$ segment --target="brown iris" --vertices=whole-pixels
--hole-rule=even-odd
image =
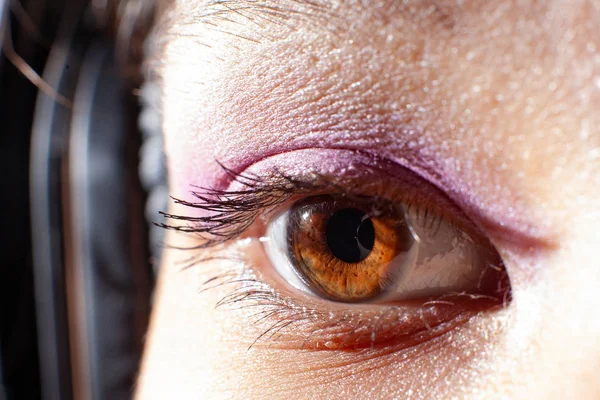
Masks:
[[[390,204],[384,204],[375,208],[353,201],[326,196],[318,196],[295,205],[291,212],[288,236],[289,249],[296,268],[312,290],[332,300],[346,302],[364,301],[380,295],[394,280],[402,263],[402,259],[412,247],[414,240],[402,210]]]

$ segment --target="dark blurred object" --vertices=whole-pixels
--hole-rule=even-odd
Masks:
[[[149,314],[152,279],[147,243],[147,225],[144,216],[145,196],[137,176],[138,154],[142,139],[136,125],[138,110],[129,81],[123,78],[124,68],[114,60],[113,36],[106,34],[106,25],[97,19],[98,12],[85,1],[25,1],[15,1],[3,42],[4,55],[0,65],[2,140],[0,160],[8,173],[3,182],[2,208],[6,218],[2,236],[3,254],[1,338],[3,384],[6,398],[47,399],[125,399],[131,397]],[[37,84],[44,90],[39,91],[30,81],[36,82],[35,71],[44,79]]]
[[[37,90],[6,58],[3,50],[0,60],[0,120],[2,124],[0,136],[0,167],[2,171],[0,205],[3,215],[0,245],[2,257],[2,277],[0,281],[0,341],[3,388],[3,395],[10,399],[39,398],[41,394],[35,317],[29,206],[29,168],[30,134]],[[48,52],[14,23],[9,26],[8,21],[14,22],[14,17],[7,11],[8,1],[3,6],[3,17],[0,28],[3,46],[7,35],[11,36],[14,49],[28,59],[34,69],[41,69]],[[48,32],[56,29],[56,25],[45,22]]]

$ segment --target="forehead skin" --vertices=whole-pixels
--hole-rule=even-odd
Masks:
[[[497,244],[508,265],[514,299],[508,310],[477,318],[453,336],[450,344],[356,362],[349,356],[270,351],[246,351],[243,323],[213,310],[219,295],[198,297],[185,276],[163,268],[140,390],[142,398],[174,393],[195,397],[289,398],[300,392],[303,398],[414,397],[530,398],[584,398],[600,394],[597,376],[600,365],[597,283],[600,279],[596,251],[600,243],[600,82],[600,1],[475,1],[289,1],[229,1],[213,2],[178,0],[157,29],[155,66],[164,87],[164,127],[172,196],[186,198],[190,185],[213,184],[220,171],[215,159],[244,168],[252,162],[285,149],[336,147],[372,150],[391,158],[410,145],[441,163],[440,170],[453,177],[463,190],[474,193],[486,209],[496,210],[506,223],[555,243],[557,247],[537,261],[526,260]],[[169,252],[164,267],[177,258]]]
[[[231,1],[209,5],[179,2],[161,37],[168,42],[165,58],[168,68],[161,72],[166,82],[165,105],[176,110],[165,109],[166,126],[178,132],[167,136],[167,146],[173,160],[174,188],[181,194],[188,191],[190,176],[209,176],[215,158],[227,163],[245,153],[258,141],[273,153],[283,148],[321,147],[325,138],[344,132],[344,147],[363,149],[371,143],[393,142],[396,147],[417,145],[425,152],[437,153],[444,170],[453,172],[468,190],[494,192],[493,199],[510,198],[511,208],[524,214],[531,208],[540,215],[528,224],[549,231],[559,228],[546,217],[545,209],[560,210],[581,206],[568,193],[600,186],[598,155],[600,118],[595,112],[600,104],[600,56],[596,48],[600,34],[600,13],[596,4],[584,1],[529,2],[525,1],[408,2],[380,1],[309,2],[293,1],[269,2]]]

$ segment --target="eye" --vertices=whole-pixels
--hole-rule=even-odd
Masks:
[[[165,214],[169,220],[186,222],[168,228],[200,235],[203,243],[194,249],[213,248],[211,259],[231,260],[222,273],[211,275],[200,291],[227,289],[216,306],[237,310],[252,322],[246,325],[250,348],[256,345],[293,349],[354,351],[369,348],[398,350],[424,343],[465,323],[480,312],[498,310],[511,302],[511,291],[507,272],[495,247],[459,207],[434,185],[391,161],[351,153],[352,161],[338,171],[330,167],[325,171],[306,172],[306,168],[289,174],[278,169],[264,175],[238,174],[225,169],[234,181],[228,190],[204,189],[193,193],[198,202],[177,202],[205,213],[193,217]],[[200,254],[185,261],[189,266],[206,261]],[[252,310],[249,316],[242,310]]]
[[[465,227],[431,208],[367,197],[354,199],[326,195],[306,198],[297,202],[268,224],[266,250],[275,269],[286,282],[297,289],[327,300],[349,303],[391,303],[406,300],[438,298],[459,293],[493,295],[497,287],[494,281],[502,263],[500,257],[491,244],[471,226]]]

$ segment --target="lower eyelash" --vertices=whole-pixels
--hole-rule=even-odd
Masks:
[[[231,310],[256,309],[256,311],[247,316],[251,325],[256,326],[260,324],[263,328],[248,348],[249,350],[262,340],[266,341],[279,338],[275,336],[291,325],[309,321],[318,318],[314,312],[309,312],[305,309],[298,309],[291,301],[286,301],[270,286],[256,277],[254,273],[241,266],[242,271],[235,272],[231,271],[222,274],[216,275],[205,281],[200,289],[200,293],[225,286],[236,286],[215,303],[215,307],[226,307]]]
[[[501,308],[511,300],[507,297],[500,301],[496,298],[483,299],[486,296],[456,293],[451,296],[421,303],[418,314],[408,312],[402,306],[387,306],[374,313],[356,309],[344,309],[333,311],[323,311],[315,304],[308,302],[302,304],[277,291],[270,285],[256,276],[251,267],[247,265],[238,256],[210,257],[210,259],[228,260],[229,270],[205,280],[199,289],[200,293],[224,287],[232,287],[215,303],[217,308],[226,308],[231,311],[241,311],[247,329],[252,330],[255,336],[249,344],[248,350],[256,346],[285,349],[298,349],[314,351],[329,351],[336,350],[353,351],[381,349],[403,350],[432,339],[466,322],[482,309],[489,309],[491,303]],[[484,306],[480,300],[489,300]],[[209,260],[204,259],[195,261],[201,263]],[[507,286],[506,297],[511,295]]]

